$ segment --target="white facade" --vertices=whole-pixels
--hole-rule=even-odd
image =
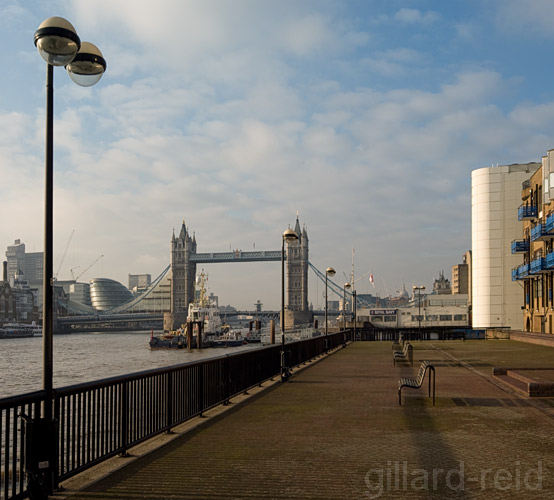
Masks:
[[[540,165],[539,163],[528,163],[477,169],[472,172],[472,313],[474,328],[507,327],[517,330],[523,329],[522,297],[521,284],[512,280],[511,269],[521,264],[521,255],[511,255],[511,241],[522,238],[522,224],[518,221],[517,210],[521,204],[522,183],[530,178]]]
[[[374,326],[382,328],[409,328],[449,327],[462,328],[467,327],[469,322],[468,307],[468,295],[464,294],[448,295],[430,295],[423,297],[421,307],[417,306],[393,308],[362,308],[357,310],[358,321],[371,322]]]

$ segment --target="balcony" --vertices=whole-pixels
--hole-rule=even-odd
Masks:
[[[544,225],[544,229],[546,233],[551,234],[549,233],[554,233],[554,212],[552,212],[547,215],[545,224]]]
[[[543,235],[543,228],[542,224],[537,224],[537,225],[531,228],[530,235],[530,240],[533,242],[541,239]]]
[[[528,239],[524,239],[526,240],[516,240],[512,241],[511,246],[511,253],[514,254],[522,252],[528,252],[530,248],[530,243]]]
[[[546,256],[546,267],[549,269],[553,269],[554,267],[554,251],[549,253]]]
[[[548,271],[546,263],[546,259],[543,257],[539,257],[531,261],[530,266],[530,273],[532,274],[536,274],[542,272],[546,272]]]
[[[529,264],[524,264],[520,266],[512,269],[512,281],[520,280],[521,279],[529,278],[533,277],[529,274]]]
[[[529,220],[537,218],[537,213],[538,213],[536,205],[521,205],[518,209],[518,220],[520,221],[525,220]]]

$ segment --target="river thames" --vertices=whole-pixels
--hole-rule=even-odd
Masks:
[[[186,349],[172,350],[149,350],[150,331],[139,332],[95,333],[80,333],[65,335],[55,335],[53,339],[54,349],[53,359],[54,373],[53,380],[54,388],[62,387],[150,369],[164,367],[232,353],[245,349],[260,348],[260,343],[230,348],[210,348],[188,352]],[[43,339],[39,337],[16,339],[0,339],[0,398],[27,393],[42,389],[42,349]]]

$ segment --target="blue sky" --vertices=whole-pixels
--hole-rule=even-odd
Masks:
[[[42,251],[43,231],[45,65],[33,46],[33,33],[44,19],[57,14],[71,21],[83,41],[95,42],[105,56],[109,68],[99,84],[88,89],[75,86],[60,67],[55,69],[55,272],[71,232],[75,230],[58,278],[66,279],[104,255],[82,278],[107,277],[126,283],[128,273],[159,274],[169,262],[169,243],[173,228],[178,230],[183,219],[196,236],[200,252],[280,248],[280,235],[298,214],[310,237],[310,259],[317,268],[336,267],[338,284],[351,272],[354,247],[356,276],[374,273],[375,290],[365,277],[355,284],[359,292],[385,296],[418,283],[430,287],[443,269],[446,276],[471,246],[470,174],[474,168],[539,160],[554,143],[554,3],[550,0],[502,0],[230,1],[130,0],[20,1],[0,0],[3,78],[0,84],[0,247],[2,251],[18,237],[30,251]],[[279,308],[280,265],[259,264],[207,266],[210,287],[223,303],[249,308],[259,298],[267,308]],[[324,288],[310,275],[310,301],[322,305]]]

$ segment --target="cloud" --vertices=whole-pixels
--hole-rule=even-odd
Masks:
[[[394,18],[397,21],[407,24],[416,24],[429,25],[434,23],[440,20],[441,16],[437,12],[431,11],[422,12],[421,10],[407,8],[403,8],[395,13]]]
[[[418,283],[432,278],[432,272],[450,268],[470,245],[470,171],[477,167],[537,159],[552,146],[553,101],[525,92],[525,80],[514,81],[507,70],[472,53],[452,54],[462,32],[488,34],[474,14],[445,19],[432,10],[401,9],[394,22],[424,31],[434,23],[432,47],[427,36],[415,40],[407,28],[390,33],[391,16],[371,3],[361,11],[336,2],[182,1],[141,2],[97,0],[59,2],[84,39],[94,38],[108,60],[108,71],[96,87],[79,89],[56,69],[55,176],[55,248],[60,252],[73,228],[77,265],[86,266],[101,254],[105,256],[97,273],[125,282],[129,272],[160,273],[168,263],[171,232],[185,218],[190,230],[196,232],[200,252],[239,248],[278,249],[281,234],[300,209],[300,223],[306,223],[311,244],[311,259],[316,266],[350,270],[353,246],[360,272],[374,271],[377,285],[386,279],[391,290],[401,287],[403,277]],[[30,73],[0,104],[0,171],[3,181],[0,185],[3,212],[22,214],[17,220],[3,220],[0,236],[6,245],[18,237],[37,251],[41,249],[44,130],[43,64],[35,53],[31,63],[18,61]],[[248,307],[260,298],[269,309],[278,303],[278,267],[211,270],[210,283],[223,302]],[[22,109],[10,109],[10,98],[30,94]],[[311,281],[311,300],[317,301],[317,284]],[[452,28],[465,22],[466,31]]]
[[[496,11],[498,27],[504,31],[520,33],[532,32],[536,35],[543,37],[550,38],[554,37],[554,32],[552,28],[554,17],[554,3],[550,0],[526,0],[524,3],[519,0],[496,0],[497,11]]]

